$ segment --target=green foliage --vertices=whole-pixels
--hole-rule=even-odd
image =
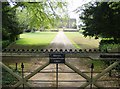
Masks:
[[[82,29],[84,30],[83,34],[86,36],[92,36],[101,37],[110,38],[119,39],[120,37],[120,29],[119,25],[120,21],[120,2],[95,2],[94,4],[88,3],[90,4],[85,5],[83,9],[83,13],[80,16],[80,18],[83,22]]]
[[[3,47],[6,47],[7,46],[9,42],[13,42],[14,41],[17,39],[18,39],[18,35],[22,32],[18,22],[18,18],[17,20],[15,13],[16,15],[16,10],[14,9],[11,10],[11,7],[10,7],[8,2],[2,2],[2,38],[3,40],[7,40],[6,42],[3,42]],[[8,43],[8,41],[9,39],[9,41]]]
[[[103,50],[107,50],[107,52],[120,52],[120,41],[119,40],[117,41],[110,38],[106,38],[105,40],[105,38],[101,40],[99,47],[99,49]],[[113,63],[115,62],[113,61],[105,61],[103,62],[107,65],[105,66],[108,66]],[[114,68],[112,70],[114,69],[118,72],[120,72],[119,69],[120,71],[120,64],[118,65]],[[113,72],[109,72],[110,77],[111,75],[111,73]]]
[[[19,20],[20,24],[22,24],[26,26],[31,29],[31,28],[35,28],[38,29],[43,27],[44,28],[48,28],[53,27],[57,25],[56,21],[59,21],[60,20],[59,16],[60,17],[57,13],[58,8],[60,10],[62,10],[65,5],[66,7],[66,3],[64,2],[59,2],[54,0],[44,1],[44,0],[40,2],[21,2],[17,3],[18,5],[20,4],[19,8],[17,10],[17,16]]]
[[[14,85],[18,80],[13,76],[5,70],[3,68],[2,71],[2,84],[3,86],[8,85]]]
[[[94,71],[99,71],[103,70],[106,66],[105,67],[105,62],[104,61],[96,60],[98,61],[94,60],[90,60],[90,64],[92,64],[93,62],[94,66]]]
[[[99,49],[103,50],[107,50],[106,49],[111,52],[120,52],[119,48],[120,50],[120,42],[116,42],[113,40],[101,40],[99,47]]]
[[[10,41],[8,40],[4,40],[6,41],[2,41],[2,46],[3,48],[7,47],[10,43]]]
[[[3,40],[9,40],[10,42],[14,42],[15,40],[19,38],[19,34],[23,32],[24,29],[38,29],[42,28],[42,30],[57,26],[58,23],[57,23],[60,19],[60,17],[57,12],[60,10],[64,11],[62,10],[66,9],[63,7],[66,7],[67,3],[62,1],[62,0],[60,2],[55,0],[51,0],[47,1],[45,0],[40,1],[42,2],[13,2],[15,3],[13,7],[12,8],[8,2],[2,2],[2,19],[3,17],[2,24],[2,31],[3,35],[2,33]],[[13,3],[12,1],[11,3]]]

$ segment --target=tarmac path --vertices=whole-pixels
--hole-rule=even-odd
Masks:
[[[47,48],[50,49],[55,49],[53,50],[58,49],[58,50],[61,49],[75,49],[75,48],[67,37],[64,33],[63,31],[59,31],[59,32],[56,36],[51,43]]]

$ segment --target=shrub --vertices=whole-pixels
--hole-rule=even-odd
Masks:
[[[119,48],[120,50],[120,40],[106,39],[102,39],[104,40],[101,40],[99,47],[99,49],[104,50],[108,49],[106,50],[109,52],[120,52]],[[118,65],[114,68],[111,70],[117,70],[115,71],[120,72],[120,62],[119,65]],[[104,63],[108,66],[112,63],[115,61],[110,62],[112,61],[104,61]],[[109,74],[110,76],[112,72],[110,70]]]
[[[31,30],[30,29],[26,29],[25,32],[31,32]]]
[[[102,39],[104,40],[101,40],[99,47],[99,49],[103,50],[107,50],[105,49],[118,52],[120,50],[118,50],[120,47],[120,40],[115,40],[109,39],[111,40]]]
[[[10,41],[8,40],[4,40],[6,41],[2,41],[2,48],[6,48],[10,43]]]
[[[7,70],[2,69],[2,84],[3,86],[10,85],[14,85],[18,80],[12,75],[6,71]]]

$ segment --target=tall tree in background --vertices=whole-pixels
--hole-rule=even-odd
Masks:
[[[18,35],[22,32],[18,22],[18,19],[16,17],[16,9],[12,9],[11,11],[11,8],[8,2],[4,2],[3,4],[2,2],[2,36],[3,40],[7,40],[11,41],[11,42],[16,40]]]
[[[93,36],[91,37],[95,36],[98,37],[113,38],[115,40],[119,40],[120,38],[120,25],[119,27],[120,23],[120,2],[96,2],[94,3],[90,3],[84,6],[82,14],[80,15],[80,19],[81,19],[83,23],[82,26],[83,31],[84,29],[83,34],[86,36]]]

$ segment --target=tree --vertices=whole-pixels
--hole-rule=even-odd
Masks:
[[[17,11],[17,16],[19,20],[20,23],[25,25],[26,23],[26,26],[29,26],[29,28],[35,28],[39,29],[41,27],[47,28],[56,26],[58,24],[54,22],[59,21],[61,16],[60,17],[60,13],[58,13],[58,11],[63,10],[64,7],[66,7],[66,2],[59,2],[55,0],[45,0],[44,2],[44,0],[41,2],[30,2],[32,3],[28,2],[30,3],[26,2],[20,2],[18,3],[20,6]]]
[[[11,41],[11,42],[16,40],[18,36],[21,32],[21,27],[20,29],[19,24],[15,14],[16,10],[15,9],[9,10],[12,8],[10,7],[8,2],[3,2],[2,5],[2,36],[3,40],[7,40]]]
[[[91,37],[95,36],[98,37],[113,38],[114,40],[119,39],[120,39],[120,29],[119,25],[120,21],[120,2],[97,2],[93,3],[90,3],[84,6],[82,14],[80,15],[80,19],[81,19],[83,23],[82,28],[84,30],[83,34],[86,36],[93,36]]]

